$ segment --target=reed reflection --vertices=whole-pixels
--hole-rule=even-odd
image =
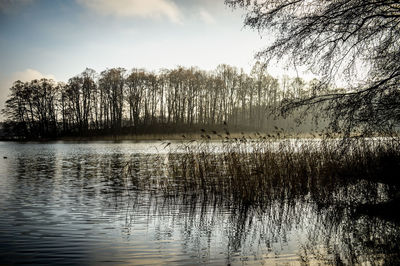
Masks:
[[[361,143],[357,141],[347,154],[336,147],[324,142],[318,147],[311,143],[304,143],[296,153],[290,145],[280,148],[281,152],[277,153],[266,144],[258,142],[251,147],[252,153],[235,143],[228,143],[222,152],[213,152],[214,147],[204,143],[199,146],[197,150],[192,148],[185,153],[170,153],[166,158],[154,157],[151,165],[163,165],[147,173],[147,180],[142,183],[142,191],[158,191],[153,196],[152,217],[171,217],[175,223],[188,225],[181,233],[185,247],[198,247],[187,252],[213,251],[213,240],[222,239],[218,248],[226,257],[226,261],[274,259],[284,255],[294,256],[298,262],[313,262],[317,261],[334,264],[383,263],[394,263],[399,261],[399,225],[397,217],[369,211],[375,207],[389,208],[387,212],[394,211],[393,207],[398,206],[397,199],[393,192],[397,190],[397,182],[393,182],[393,172],[386,171],[387,176],[377,175],[375,167],[381,164],[382,157],[381,150],[391,152],[393,147],[384,143]],[[393,170],[399,168],[398,164],[385,164]],[[155,178],[159,183],[147,181]],[[390,156],[399,156],[398,152]]]
[[[83,153],[53,151],[37,157],[15,156],[15,180],[8,188],[12,192],[2,206],[11,210],[11,206],[18,206],[19,214],[4,211],[4,221],[17,220],[24,227],[14,227],[10,234],[19,235],[25,246],[16,244],[15,249],[25,253],[40,246],[37,263],[50,249],[49,242],[61,254],[71,245],[84,252],[71,251],[72,256],[77,256],[77,262],[81,262],[90,254],[95,254],[98,261],[105,260],[106,253],[97,251],[106,249],[113,254],[112,259],[128,262],[133,258],[138,262],[148,263],[156,261],[156,256],[164,257],[173,254],[168,261],[175,264],[204,263],[222,264],[254,262],[261,263],[288,262],[299,263],[358,264],[363,263],[394,264],[399,263],[400,226],[397,218],[384,212],[378,213],[375,209],[383,210],[391,205],[397,206],[396,192],[398,184],[383,176],[376,177],[373,172],[381,155],[371,147],[360,161],[355,148],[351,154],[344,154],[330,147],[323,148],[303,143],[296,153],[288,144],[281,144],[281,152],[276,152],[276,144],[255,142],[251,148],[235,143],[225,143],[215,152],[212,143],[203,143],[199,146],[179,147],[180,151],[163,154],[127,154],[122,152],[104,153],[89,150]],[[2,223],[1,228],[9,230],[9,225]],[[10,235],[0,234],[1,239],[5,240]],[[387,164],[390,168],[395,170],[396,164]],[[391,177],[389,170],[386,175]]]

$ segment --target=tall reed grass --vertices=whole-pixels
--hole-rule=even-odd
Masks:
[[[355,138],[345,140],[331,139],[289,139],[256,137],[226,138],[221,142],[210,141],[206,136],[200,141],[186,141],[177,146],[166,143],[162,145],[170,150],[167,154],[148,157],[142,167],[132,165],[127,168],[130,178],[128,182],[154,201],[157,211],[165,212],[167,216],[174,212],[192,228],[199,228],[208,232],[221,229],[216,225],[219,216],[224,222],[229,218],[223,226],[231,228],[228,245],[234,252],[239,252],[254,243],[248,240],[255,238],[257,243],[264,240],[267,247],[279,238],[284,242],[290,231],[300,225],[308,230],[304,242],[300,245],[299,254],[303,263],[320,262],[334,265],[372,263],[379,261],[383,264],[398,264],[399,253],[397,245],[399,241],[399,231],[396,220],[386,218],[365,212],[365,206],[371,210],[373,205],[385,211],[390,210],[390,215],[396,215],[399,204],[399,193],[400,147],[398,139],[380,138],[369,139]],[[389,204],[390,209],[384,209]]]
[[[266,139],[261,137],[256,140],[251,140],[244,138],[224,141],[221,146],[209,141],[191,142],[184,143],[177,149],[171,150],[164,162],[164,177],[162,189],[169,195],[176,193],[205,194],[211,194],[221,196],[228,200],[240,201],[247,204],[261,205],[265,202],[278,198],[288,198],[308,195],[320,201],[339,201],[337,190],[341,190],[340,196],[348,201],[371,202],[378,202],[383,200],[384,195],[391,197],[396,193],[400,181],[397,177],[400,169],[400,154],[399,143],[392,139],[366,139],[356,138],[346,141],[331,139],[285,139]],[[363,190],[368,190],[368,198],[361,198],[362,191],[354,191],[354,185],[360,182],[364,183]],[[386,193],[380,193],[383,186]]]

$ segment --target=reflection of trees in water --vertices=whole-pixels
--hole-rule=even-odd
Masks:
[[[353,177],[355,171],[346,173],[344,167],[340,167],[333,175],[319,173],[315,176],[298,173],[289,173],[292,168],[276,171],[266,179],[262,175],[266,173],[264,167],[264,172],[243,177],[243,183],[234,184],[232,171],[227,164],[227,155],[237,156],[237,154],[217,153],[211,154],[201,153],[195,154],[170,154],[165,157],[147,158],[152,166],[145,177],[130,175],[143,181],[137,194],[145,193],[150,199],[152,211],[148,215],[156,218],[162,226],[167,216],[169,223],[180,225],[184,249],[191,253],[202,250],[212,253],[216,250],[223,250],[229,262],[239,254],[241,259],[257,260],[267,257],[271,258],[282,253],[293,253],[304,262],[316,260],[332,264],[387,263],[391,264],[399,262],[400,252],[398,246],[400,235],[398,222],[384,219],[374,214],[368,216],[362,208],[368,208],[369,204],[379,204],[391,197],[397,185],[379,183],[370,172],[369,168]],[[347,166],[355,167],[358,172],[368,161],[361,161],[362,167],[355,162],[347,162]],[[300,154],[287,160],[297,160],[294,166],[306,167],[298,159],[305,154]],[[366,153],[371,161],[380,156]],[[134,218],[136,212],[133,208],[130,218]],[[338,173],[344,174],[343,178],[336,178]],[[320,166],[319,172],[328,170]],[[240,195],[234,194],[237,187]],[[251,163],[251,158],[243,158]],[[132,205],[140,207],[140,202]],[[300,243],[294,241],[298,236]],[[199,163],[204,166],[195,168]],[[335,161],[333,155],[330,160]]]
[[[249,196],[243,199],[240,195],[232,195],[233,183],[223,183],[222,176],[211,183],[219,187],[211,188],[206,176],[202,185],[196,174],[198,170],[180,168],[183,159],[189,162],[194,157],[180,157],[176,154],[161,155],[79,154],[71,158],[57,158],[53,156],[45,160],[39,157],[27,160],[19,157],[17,170],[19,176],[29,175],[38,179],[26,179],[32,189],[39,186],[43,178],[54,178],[57,185],[74,189],[76,193],[61,193],[60,196],[74,197],[88,208],[101,206],[117,219],[123,221],[122,229],[126,237],[134,237],[137,219],[153,229],[155,240],[179,240],[184,253],[193,254],[200,263],[223,257],[225,262],[244,260],[256,260],[273,259],[277,256],[291,254],[296,258],[306,262],[317,260],[326,263],[358,264],[364,262],[394,264],[399,262],[400,252],[398,247],[400,235],[398,223],[386,220],[375,216],[368,216],[359,211],[360,204],[369,204],[383,201],[391,192],[392,187],[369,179],[334,179],[330,177],[317,179],[296,173],[287,176],[278,174],[272,176],[270,180],[257,180],[257,175],[265,174],[266,168],[260,168],[264,173],[255,172],[254,176],[243,178],[248,187],[241,191],[248,191],[257,196],[255,201],[249,201]],[[209,173],[219,174],[218,168],[226,172],[226,160],[221,159],[228,154],[220,153],[207,158],[208,167],[213,167]]]
[[[165,198],[159,195],[137,193],[131,199],[131,208],[127,209],[127,227],[135,224],[135,219],[146,214],[150,224],[154,223],[156,240],[176,240],[176,233],[182,244],[182,249],[189,254],[197,254],[204,257],[205,261],[222,254],[228,262],[240,260],[262,260],[267,258],[272,259],[286,254],[290,254],[303,261],[308,262],[317,260],[326,263],[332,263],[357,264],[365,262],[373,262],[385,261],[390,264],[397,262],[400,254],[398,249],[399,237],[399,228],[397,224],[383,220],[377,217],[355,216],[352,209],[348,206],[325,206],[321,208],[318,204],[308,199],[301,199],[289,200],[277,199],[263,206],[255,207],[244,204],[235,203],[229,205],[220,198],[199,194]],[[140,205],[143,201],[147,202],[146,206]]]
[[[301,244],[299,254],[303,261],[307,261],[311,258],[319,258],[334,264],[347,265],[351,265],[364,263],[397,265],[399,262],[400,251],[398,246],[400,239],[399,225],[395,223],[376,217],[362,216],[353,216],[351,208],[345,208],[329,207],[323,209],[312,218],[312,226],[307,229],[306,234],[307,241]]]

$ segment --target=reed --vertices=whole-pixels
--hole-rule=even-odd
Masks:
[[[269,139],[261,137],[250,140],[244,136],[239,139],[229,139],[218,145],[210,141],[190,142],[183,143],[179,148],[170,151],[164,163],[164,179],[162,189],[170,196],[175,193],[204,194],[211,194],[224,197],[227,201],[240,201],[246,204],[261,205],[265,202],[278,198],[290,198],[308,195],[321,203],[328,201],[352,200],[359,203],[364,202],[375,203],[381,201],[385,198],[395,196],[399,183],[397,175],[400,169],[400,154],[399,143],[393,139],[368,139],[356,138],[345,141],[333,139]],[[363,198],[361,191],[354,191],[354,184],[364,183],[362,190],[368,189],[368,197]],[[380,193],[379,183],[385,187],[385,193]],[[335,193],[340,189],[342,193]],[[341,198],[336,197],[340,194]]]
[[[184,141],[177,147],[168,142],[162,145],[170,150],[167,154],[150,155],[145,159],[135,161],[136,167],[128,168],[130,174],[127,180],[138,192],[132,194],[133,202],[142,202],[142,197],[151,198],[156,210],[168,216],[175,212],[183,222],[210,234],[216,231],[228,232],[228,246],[234,252],[242,252],[248,245],[250,234],[258,244],[265,240],[266,248],[279,239],[284,242],[289,232],[298,226],[306,230],[305,240],[300,246],[299,255],[304,264],[319,262],[323,264],[357,264],[380,261],[384,264],[398,265],[398,249],[399,233],[397,225],[400,221],[398,210],[400,200],[398,192],[400,181],[397,177],[400,169],[400,149],[398,139],[381,138],[367,139],[363,138],[341,139],[287,139],[278,137],[270,138],[261,135],[236,138],[228,137],[222,142],[212,142],[205,134],[202,141]],[[225,220],[222,229],[216,223],[219,217]],[[190,234],[190,237],[203,235],[199,234]],[[141,205],[132,202],[132,207]],[[196,243],[200,242],[196,237]]]

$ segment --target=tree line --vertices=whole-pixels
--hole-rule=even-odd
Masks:
[[[147,129],[148,133],[168,127],[183,132],[191,128],[206,127],[210,128],[223,124],[228,124],[237,128],[264,129],[271,126],[269,114],[280,105],[283,99],[303,97],[308,95],[317,81],[306,82],[300,78],[285,77],[280,80],[269,75],[261,63],[257,62],[249,74],[238,68],[223,64],[212,71],[204,71],[194,67],[189,68],[179,67],[172,69],[164,69],[157,72],[149,72],[142,69],[134,69],[129,72],[123,68],[108,69],[98,74],[93,69],[87,69],[80,74],[69,79],[67,83],[57,82],[50,79],[33,80],[29,82],[16,81],[11,88],[3,113],[7,119],[4,126],[9,133],[17,137],[43,138],[73,135],[86,136],[94,134],[112,134],[144,132],[140,129]]]

